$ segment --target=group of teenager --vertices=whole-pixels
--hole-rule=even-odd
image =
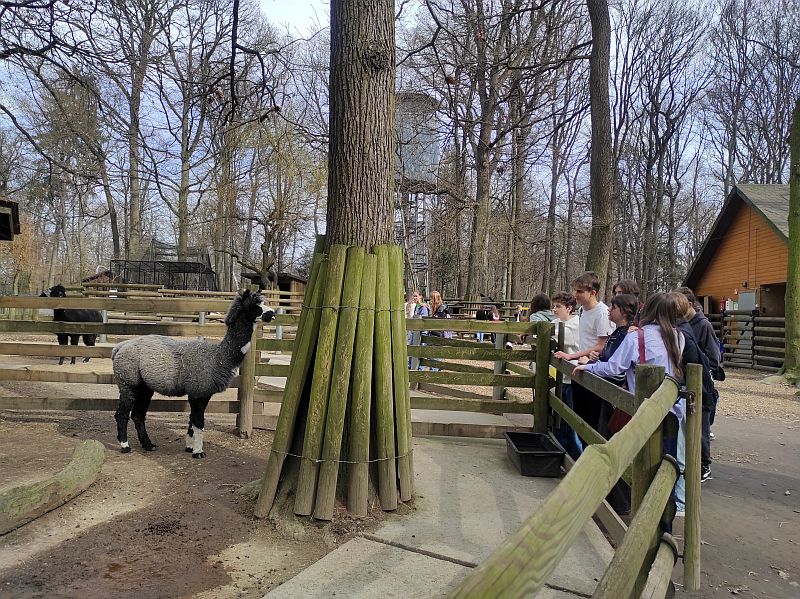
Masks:
[[[713,381],[725,378],[720,362],[719,344],[712,326],[703,313],[691,289],[682,287],[666,293],[653,293],[642,305],[639,301],[639,287],[635,281],[623,280],[614,284],[610,306],[599,300],[600,280],[594,272],[585,272],[572,282],[572,293],[560,292],[550,297],[542,293],[533,298],[529,312],[529,321],[549,320],[556,324],[556,336],[564,329],[563,346],[554,356],[574,363],[573,376],[579,371],[586,371],[609,380],[631,392],[635,391],[635,367],[639,364],[662,366],[666,374],[683,382],[688,364],[699,364],[703,367],[701,481],[711,479],[711,430],[718,397]],[[610,438],[626,424],[630,417],[568,377],[563,377],[562,400],[588,424],[606,438]],[[679,398],[671,409],[672,426],[666,430],[677,430],[676,436],[665,438],[665,451],[675,457],[683,472],[685,449],[685,399]],[[558,440],[572,457],[577,459],[583,450],[581,440],[569,426],[562,422],[555,432]],[[608,499],[619,513],[630,512],[630,490],[621,480]],[[676,507],[680,515],[684,508],[685,485],[682,475],[675,488]]]

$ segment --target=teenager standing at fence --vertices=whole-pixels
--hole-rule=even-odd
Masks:
[[[715,392],[711,372],[710,363],[697,340],[689,321],[694,312],[687,297],[682,292],[676,291],[670,293],[676,304],[679,317],[678,322],[678,328],[683,334],[686,340],[683,356],[683,364],[695,363],[703,366],[702,385],[701,452],[701,483],[711,479],[711,461],[710,415],[714,402]]]
[[[576,300],[570,293],[560,292],[554,295],[552,299],[552,310],[557,319],[554,321],[556,325],[555,332],[556,339],[560,338],[559,328],[564,327],[564,334],[563,349],[565,353],[577,352],[579,344],[579,318],[574,313],[576,306]],[[577,460],[583,449],[583,445],[575,431],[561,419],[561,424],[555,431],[556,438],[572,458]],[[563,379],[561,400],[569,407],[573,407],[572,385],[570,377],[564,376]]]
[[[620,346],[607,362],[598,362],[577,366],[573,373],[582,370],[604,377],[625,374],[628,390],[635,393],[635,367],[638,363],[665,367],[665,373],[679,380],[683,378],[682,363],[682,355],[685,342],[684,336],[677,329],[677,308],[675,302],[667,293],[656,293],[649,297],[640,316],[640,328],[636,331],[628,334]],[[685,399],[679,398],[673,406],[670,413],[678,422],[678,438],[664,438],[664,452],[675,456],[682,472],[684,470],[685,456],[682,450],[685,446],[685,442],[679,441],[679,437],[685,434]],[[680,514],[685,508],[685,484],[682,477],[676,482],[675,491],[677,509]]]
[[[577,352],[568,353],[563,351],[554,353],[556,358],[586,362],[591,353],[602,351],[607,338],[613,330],[613,326],[608,319],[608,307],[598,299],[600,280],[596,273],[589,271],[579,276],[572,284],[577,303],[580,307],[579,314],[580,321],[579,330],[579,348]],[[573,384],[573,399],[575,412],[590,426],[597,431],[601,411],[602,401],[599,397],[577,384]]]
[[[708,361],[713,380],[724,380],[725,376],[722,368],[719,341],[716,336],[713,326],[702,311],[696,297],[691,289],[687,287],[679,287],[675,291],[682,293],[690,303],[690,309],[687,313],[686,319],[691,327],[700,349],[704,354]],[[709,416],[708,435],[713,438],[710,428],[714,421],[719,395],[715,387]]]

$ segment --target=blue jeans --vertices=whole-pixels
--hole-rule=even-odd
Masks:
[[[685,451],[686,447],[685,430],[685,417],[678,422],[679,427],[677,437],[665,437],[663,441],[664,448],[664,453],[670,455],[676,459],[681,473],[675,484],[673,495],[676,505],[678,511],[685,511],[685,478],[683,474],[685,470]]]
[[[559,426],[554,431],[556,439],[570,456],[575,460],[579,458],[583,450],[583,444],[575,431],[561,418]],[[572,388],[571,384],[562,384],[562,400],[568,407],[573,408],[572,392]]]

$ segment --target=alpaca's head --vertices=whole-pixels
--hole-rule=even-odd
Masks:
[[[243,319],[249,324],[254,324],[259,318],[265,322],[270,322],[274,317],[276,311],[266,305],[262,296],[258,293],[253,293],[249,290],[244,290],[235,298],[228,311],[225,318],[225,324],[230,327],[239,319]]]
[[[63,285],[59,284],[50,288],[50,297],[57,298],[61,298],[66,297],[66,290]]]

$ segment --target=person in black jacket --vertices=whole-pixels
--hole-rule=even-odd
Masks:
[[[690,303],[684,294],[680,292],[669,293],[676,303],[678,315],[677,328],[683,333],[685,341],[682,357],[683,364],[699,364],[703,367],[702,384],[702,413],[701,466],[701,482],[711,479],[710,424],[710,416],[714,401],[714,386],[711,371],[710,363],[701,346],[695,336],[692,327],[686,317],[691,311]]]

